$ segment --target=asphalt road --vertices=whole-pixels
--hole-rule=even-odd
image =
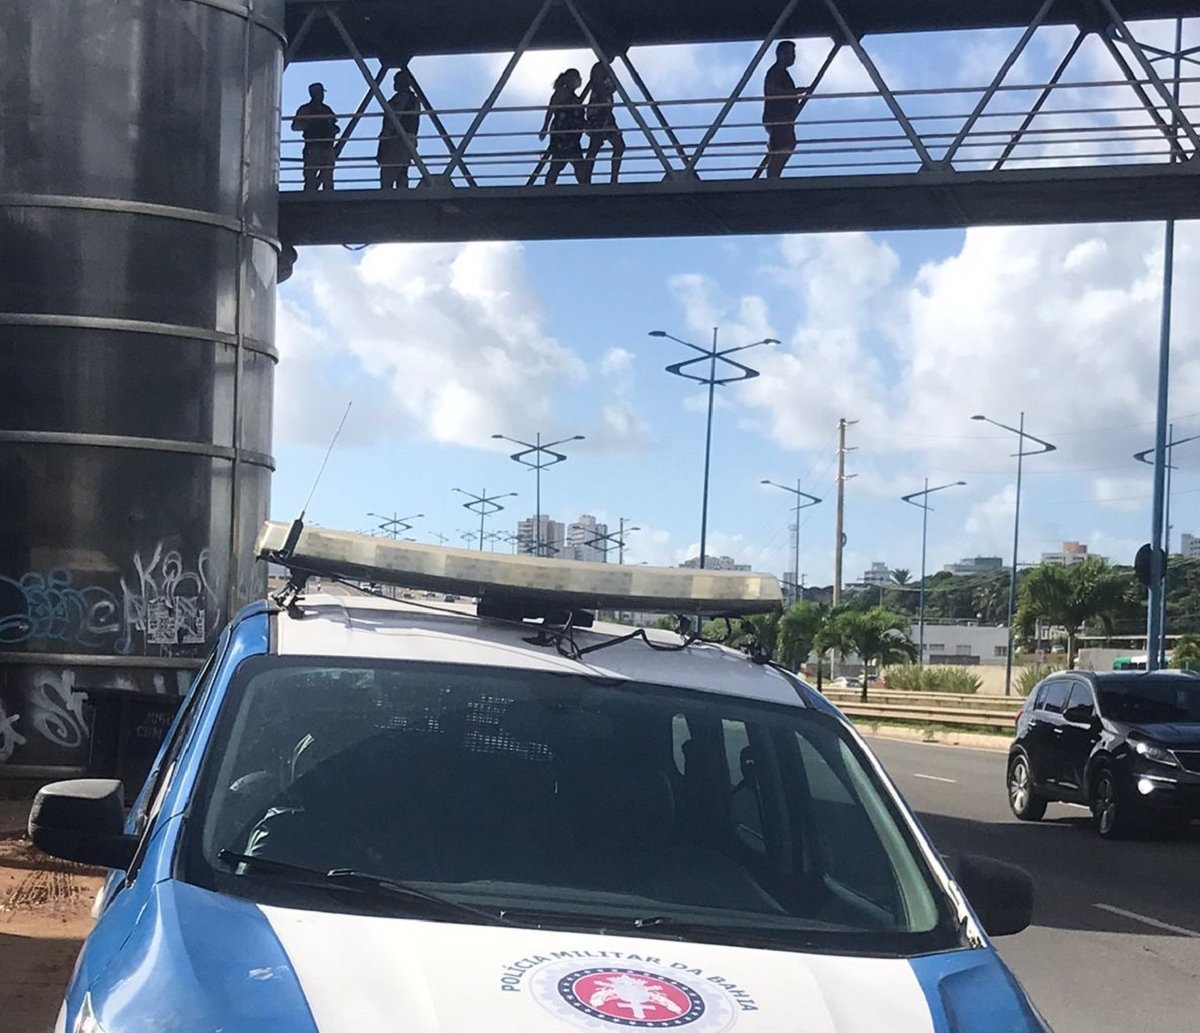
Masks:
[[[1004,784],[1005,753],[873,739],[873,747],[943,853],[972,852],[1020,865],[1033,876],[1037,893],[1033,925],[1021,934],[996,940],[998,948],[1056,1033],[1103,1033],[1107,1031],[1152,1030],[1156,1033],[1198,1033],[1200,1018],[1200,828],[1173,838],[1111,843],[1102,840],[1090,829],[1088,812],[1081,808],[1052,803],[1041,823],[1018,822],[1008,809]]]

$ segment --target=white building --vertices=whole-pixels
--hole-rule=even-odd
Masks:
[[[1060,552],[1045,552],[1041,554],[1041,563],[1050,565],[1069,566],[1084,561],[1090,557],[1102,560],[1106,558],[1090,553],[1086,544],[1075,541],[1064,541]]]
[[[885,586],[891,584],[891,570],[886,563],[879,561],[873,561],[869,570],[865,571],[862,576],[861,581],[865,584],[873,586]]]
[[[565,534],[564,523],[552,520],[545,513],[520,520],[517,526],[518,553],[528,555],[537,555],[537,543],[541,541],[541,555],[550,558],[562,556],[565,548]]]
[[[1184,558],[1195,559],[1200,559],[1200,536],[1185,533],[1181,535],[1180,549],[1180,553]]]
[[[974,622],[952,623],[938,623],[927,621],[925,627],[925,645],[923,661],[928,664],[958,665],[965,666],[1005,664],[1008,636],[1007,627],[983,625]],[[920,626],[914,623],[910,630],[910,637],[915,644],[920,640]]]
[[[608,525],[598,522],[594,515],[584,514],[568,526],[566,532],[566,546],[564,558],[586,562],[607,563],[607,550],[613,545],[602,540],[608,533]]]
[[[1005,570],[1005,561],[1000,557],[975,557],[973,558],[964,558],[957,563],[944,565],[944,570],[954,575],[971,575],[995,573]]]
[[[733,558],[726,556],[717,556],[707,555],[706,559],[705,568],[710,570],[750,572],[751,568],[749,564],[739,564]],[[679,567],[696,569],[700,567],[699,557],[694,557],[681,563]]]

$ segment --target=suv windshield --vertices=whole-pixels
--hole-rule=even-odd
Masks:
[[[1124,678],[1097,678],[1097,692],[1101,713],[1111,720],[1132,724],[1183,723],[1200,723],[1200,679],[1179,675],[1143,675]]]
[[[272,861],[318,872],[341,869],[402,883],[518,923],[616,931],[819,950],[896,954],[946,949],[962,942],[952,909],[883,787],[837,721],[822,712],[682,689],[536,672],[451,665],[264,657],[246,661],[235,675],[210,745],[189,826],[187,878],[225,892],[304,907],[353,908],[348,895],[327,892],[318,879],[268,879]],[[264,864],[228,864],[238,854],[262,858]],[[455,921],[451,910],[422,916]]]

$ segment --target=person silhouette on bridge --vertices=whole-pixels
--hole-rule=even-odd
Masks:
[[[408,140],[399,134],[390,120],[385,117],[381,129],[376,157],[379,165],[382,189],[407,189],[409,168],[413,161],[419,131],[420,115],[420,106],[411,75],[406,68],[395,74],[393,81],[394,93],[387,105],[396,116]]]
[[[585,127],[585,111],[578,92],[582,85],[582,77],[577,69],[571,68],[560,74],[556,79],[539,138],[544,141],[549,133],[549,142],[542,160],[549,162],[545,183],[552,186],[569,161],[572,165],[578,184],[589,182],[588,168],[582,148],[582,133]],[[536,180],[536,171],[531,180]]]
[[[763,124],[768,136],[767,151],[764,161],[767,178],[779,178],[797,145],[795,122],[800,110],[802,99],[809,93],[806,88],[796,86],[789,71],[796,59],[796,47],[793,41],[781,41],[776,48],[776,61],[766,73],[764,84]]]
[[[324,103],[325,91],[323,84],[314,82],[308,87],[310,100],[298,109],[291,123],[291,130],[302,134],[304,141],[303,153],[304,191],[323,190],[332,190],[338,122],[332,109]]]
[[[610,183],[618,183],[621,162],[625,149],[624,137],[615,119],[614,99],[616,88],[612,75],[602,62],[596,62],[592,68],[588,84],[580,98],[587,101],[585,122],[589,137],[589,145],[586,155],[587,179],[590,183],[597,155],[606,143],[612,147]]]

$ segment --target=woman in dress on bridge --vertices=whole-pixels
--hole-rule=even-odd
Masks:
[[[531,178],[531,182],[536,180],[542,163],[549,162],[545,183],[552,186],[568,163],[572,165],[578,183],[584,184],[589,180],[587,163],[584,157],[581,140],[585,125],[584,107],[578,92],[582,86],[582,78],[579,70],[571,68],[557,76],[538,140],[544,140],[549,133],[549,142],[538,169]]]

